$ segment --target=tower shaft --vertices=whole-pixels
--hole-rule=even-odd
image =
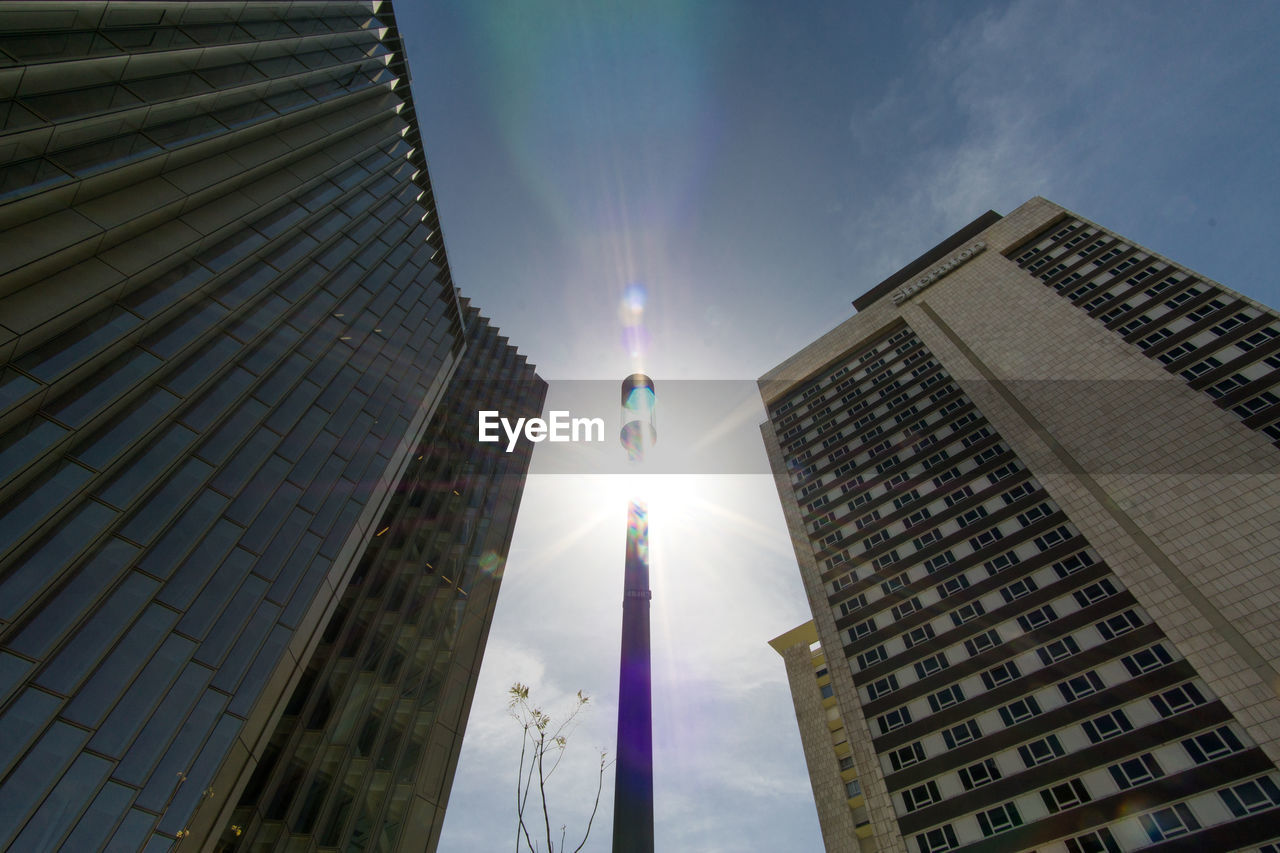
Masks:
[[[653,821],[652,730],[650,643],[650,605],[647,508],[642,502],[632,502],[629,507],[627,533],[620,663],[620,674],[613,838],[613,853],[652,853],[654,848]]]

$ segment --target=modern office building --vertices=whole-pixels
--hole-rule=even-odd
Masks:
[[[1280,627],[1273,616],[1280,597],[1280,452],[1280,319],[1274,311],[1038,197],[1005,216],[985,214],[855,300],[856,314],[764,376],[759,385],[770,415],[762,430],[878,850],[1276,850],[1280,833]]]
[[[876,849],[844,722],[834,691],[825,653],[818,638],[815,623],[809,621],[771,640],[770,645],[783,657],[825,848],[828,853],[851,851],[870,853]]]
[[[545,388],[511,346],[459,298],[451,280],[393,11],[387,2],[54,2],[0,2],[0,847],[17,850],[211,849],[252,839],[254,850],[326,844],[426,847],[438,830],[528,458],[528,447],[498,459],[467,442],[466,407],[482,404],[527,415],[540,409]]]

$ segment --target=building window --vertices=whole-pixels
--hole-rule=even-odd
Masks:
[[[1041,551],[1046,551],[1060,543],[1070,539],[1072,535],[1069,529],[1065,526],[1061,526],[1033,540],[1037,548]]]
[[[1136,677],[1142,674],[1159,668],[1172,662],[1172,658],[1160,643],[1139,652],[1121,659],[1123,664],[1132,676]]]
[[[915,840],[920,853],[942,853],[956,849],[959,845],[956,834],[950,824],[929,830],[916,836]]]
[[[912,812],[941,801],[941,797],[936,782],[931,781],[907,790],[902,793],[906,812]]]
[[[1097,623],[1096,628],[1105,640],[1109,640],[1133,630],[1141,626],[1143,622],[1134,610],[1129,610]]]
[[[1048,604],[1019,616],[1016,620],[1024,632],[1029,633],[1041,627],[1058,618],[1055,610]]]
[[[1016,827],[1022,825],[1022,819],[1014,804],[1010,802],[981,813],[977,815],[979,825],[985,837],[989,837]]]
[[[1116,594],[1117,590],[1112,582],[1105,578],[1074,592],[1073,596],[1080,607],[1085,608],[1096,602]]]
[[[1072,636],[1067,635],[1062,638],[1046,645],[1036,650],[1044,666],[1048,666],[1080,652],[1080,648]]]
[[[849,629],[850,642],[855,642],[862,637],[875,631],[877,628],[875,617],[872,617],[860,623]]]
[[[853,798],[859,796],[862,791],[859,781],[855,779],[848,782],[845,784],[847,798]]]
[[[1040,519],[1046,518],[1051,515],[1053,511],[1048,503],[1042,503],[1015,517],[1020,525],[1025,528],[1030,526]],[[1016,490],[1007,494],[1006,496],[1015,499],[1022,494],[1015,494]],[[1026,494],[1030,494],[1030,488],[1026,487]],[[1012,503],[1012,500],[1007,500],[1006,503]],[[1021,488],[1028,484],[1022,484]]]
[[[926,572],[930,574],[935,573],[946,566],[955,562],[955,557],[951,551],[948,550],[924,562],[923,566]]]
[[[913,597],[892,608],[892,614],[895,621],[901,620],[908,615],[923,608],[918,597]]]
[[[1151,699],[1153,705],[1161,717],[1168,717],[1200,705],[1204,704],[1208,701],[1199,690],[1191,683],[1187,683],[1163,692]]]
[[[891,766],[895,772],[925,760],[925,754],[921,744],[917,742],[890,752],[889,758]]]
[[[1175,806],[1140,816],[1139,820],[1150,839],[1154,843],[1182,836],[1200,828],[1200,824],[1186,804],[1180,803]]]
[[[1010,726],[1026,721],[1041,713],[1038,703],[1033,696],[1027,696],[1000,708],[999,713],[1005,725]]]
[[[908,649],[934,638],[935,634],[934,630],[931,624],[925,624],[914,629],[903,635],[903,640],[904,644]]]
[[[1109,766],[1108,770],[1118,786],[1122,790],[1134,787],[1161,777],[1164,773],[1152,754],[1149,753]]]
[[[1088,696],[1103,690],[1105,686],[1101,678],[1092,670],[1058,683],[1058,687],[1065,701],[1070,702],[1083,697]]]
[[[1074,779],[1043,790],[1039,793],[1047,809],[1052,814],[1090,801],[1091,798],[1081,779]]]
[[[851,756],[844,756],[839,758],[839,769],[842,771],[853,768],[854,762]]]
[[[986,689],[990,690],[1019,678],[1022,674],[1014,661],[1010,660],[1005,662],[982,673],[981,678]]]
[[[993,628],[987,631],[965,641],[964,645],[967,652],[971,657],[975,656],[983,652],[1000,644],[1002,640],[1000,636]]]
[[[933,711],[936,712],[964,701],[965,697],[963,692],[959,685],[952,685],[936,693],[929,696],[928,701]]]
[[[969,581],[966,575],[962,574],[948,580],[944,583],[937,586],[936,590],[940,598],[945,598],[962,590],[969,586]]]
[[[910,723],[912,719],[909,709],[905,706],[889,712],[877,718],[877,722],[882,734],[886,734]]]
[[[884,645],[880,645],[868,651],[857,656],[856,662],[860,671],[865,670],[876,664],[887,660],[888,655]]]
[[[977,552],[1003,538],[1004,534],[999,527],[994,527],[971,539],[970,538],[969,543],[972,550]]]
[[[904,573],[896,576],[885,581],[881,584],[883,594],[888,595],[898,590],[906,587],[907,583],[907,575]]]
[[[891,674],[868,685],[866,689],[870,700],[873,701],[898,689],[899,685],[895,675]]]
[[[1064,754],[1064,750],[1057,735],[1051,735],[1018,747],[1018,753],[1024,764],[1028,769],[1060,757]]]
[[[1000,555],[984,563],[984,566],[990,576],[993,576],[1006,569],[1020,562],[1020,559],[1015,552],[1010,551]]]
[[[833,696],[833,686],[830,684],[820,685],[820,694],[823,699],[832,698]]]
[[[944,742],[949,750],[978,739],[983,735],[975,720],[970,720],[943,731]]]
[[[965,790],[971,790],[1002,778],[1002,774],[993,759],[988,758],[981,762],[962,769],[957,773]]]
[[[934,655],[916,663],[914,667],[917,674],[918,678],[922,680],[948,667],[949,662],[944,652],[939,652]]]
[[[1121,709],[1116,709],[1108,713],[1082,723],[1082,729],[1093,743],[1098,743],[1132,730],[1132,724]]]
[[[957,627],[962,625],[977,618],[985,613],[985,609],[981,602],[975,600],[964,605],[951,612],[950,616],[953,622]]]
[[[1230,728],[1224,726],[1212,731],[1206,732],[1182,741],[1183,746],[1193,761],[1199,764],[1205,763],[1244,749],[1243,744]]]
[[[1060,579],[1064,579],[1075,572],[1093,564],[1093,558],[1086,552],[1080,552],[1053,564],[1052,567]]]
[[[1010,603],[1017,599],[1025,596],[1036,590],[1037,586],[1031,577],[1025,577],[1001,589],[1000,592],[1006,603]]]
[[[1263,776],[1254,780],[1220,791],[1219,795],[1227,806],[1236,817],[1240,817],[1269,809],[1280,804],[1280,789],[1270,777]]]
[[[1092,832],[1069,839],[1065,843],[1068,853],[1123,853],[1121,848],[1108,828],[1102,827]]]
[[[867,601],[865,593],[861,593],[844,601],[840,602],[839,607],[840,613],[842,617],[861,609],[867,606]],[[850,580],[845,586],[852,585],[853,580]]]

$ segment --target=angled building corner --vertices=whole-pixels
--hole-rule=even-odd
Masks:
[[[169,847],[183,850],[284,847],[306,835],[420,848],[437,837],[531,449],[493,455],[471,443],[475,406],[537,414],[546,391],[533,369],[457,292],[451,277],[390,2],[51,2],[0,2],[0,742],[0,845],[22,850]]]

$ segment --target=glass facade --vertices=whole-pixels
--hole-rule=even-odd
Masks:
[[[222,831],[259,758],[282,755],[340,773],[333,791],[351,793],[349,823],[324,799],[315,817],[354,839],[375,802],[403,821],[420,818],[422,790],[399,787],[409,768],[432,759],[423,739],[441,725],[460,736],[488,616],[466,600],[480,586],[490,614],[496,585],[476,583],[476,566],[501,566],[528,452],[494,466],[453,442],[458,407],[480,398],[453,385],[463,359],[472,373],[503,369],[513,382],[484,391],[504,406],[541,408],[541,381],[473,309],[468,321],[450,276],[392,10],[388,3],[8,3],[0,3],[0,571],[0,845],[20,850],[186,848]],[[365,737],[325,731],[320,741],[293,743],[276,723],[300,702],[316,721],[310,690],[347,704],[340,719]],[[409,510],[422,478],[495,478],[477,506]],[[369,660],[397,691],[422,669],[421,654],[431,656],[412,709],[370,684],[351,698]],[[349,767],[335,745],[357,754],[369,736],[395,760],[395,774]],[[455,601],[444,603],[408,579],[409,565],[439,588],[447,574]],[[404,552],[378,590],[402,598],[370,604],[373,579],[390,572],[392,543]],[[442,807],[452,764],[437,766],[435,806]],[[411,532],[397,519],[417,511]],[[473,566],[468,548],[485,544]]]

